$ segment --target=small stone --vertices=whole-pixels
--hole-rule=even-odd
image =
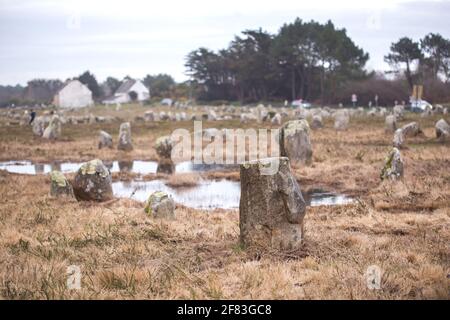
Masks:
[[[397,148],[402,148],[404,143],[404,139],[403,130],[400,128],[395,131],[393,141],[393,146]]]
[[[119,137],[118,142],[118,150],[129,151],[133,150],[133,147],[131,137],[131,127],[129,122],[125,122],[120,125]]]
[[[396,119],[394,115],[387,115],[385,119],[385,132],[390,133],[394,133],[396,130]]]
[[[32,128],[33,134],[37,136],[42,137],[43,134],[45,129],[45,121],[44,117],[40,116],[39,116],[35,118],[32,124]]]
[[[63,196],[74,197],[74,194],[73,189],[71,185],[64,175],[59,171],[52,171],[50,175],[51,179],[51,183],[50,194],[51,196],[58,197]]]
[[[350,119],[349,114],[347,110],[338,110],[334,115],[335,122],[334,124],[334,128],[337,130],[346,130],[348,127]]]
[[[393,112],[395,117],[400,120],[403,119],[404,115],[404,106],[400,105],[396,105],[395,107],[394,105]]]
[[[43,133],[43,138],[53,140],[58,138],[61,134],[61,123],[60,119],[58,115],[54,115],[51,119],[49,124]]]
[[[113,144],[112,137],[111,135],[104,131],[100,131],[99,134],[99,136],[98,149],[107,148],[113,148]]]
[[[274,117],[271,120],[272,125],[281,125],[282,118],[280,114],[278,113],[276,113]]]
[[[435,127],[436,132],[436,136],[440,142],[441,141],[449,140],[450,136],[450,126],[444,119],[440,119],[436,124]]]
[[[296,164],[310,164],[312,161],[312,148],[310,140],[310,129],[307,120],[303,119],[301,120],[295,120],[289,121],[283,126],[281,130],[280,141],[280,146],[281,156],[288,157],[291,163]]]
[[[404,137],[413,137],[418,135],[422,133],[422,132],[418,123],[416,122],[412,122],[408,124],[403,126],[402,129]]]
[[[387,157],[385,161],[385,164],[381,172],[380,176],[382,180],[386,179],[395,180],[399,179],[403,177],[403,162],[400,151],[396,148],[394,147],[390,152]]]
[[[149,216],[154,218],[173,219],[175,218],[175,205],[174,201],[171,196],[166,193],[161,191],[158,191],[151,194],[146,203],[145,207],[145,211]]]
[[[73,186],[74,192],[78,200],[103,201],[113,199],[112,186],[112,178],[109,170],[100,159],[95,159],[83,164],[79,169],[74,179]]]
[[[163,137],[158,138],[155,143],[155,149],[159,157],[166,159],[170,159],[173,146],[173,144],[172,140],[170,136],[161,136]]]
[[[156,121],[155,120],[155,116],[153,111],[148,111],[144,113],[144,117],[145,121],[150,122]]]
[[[323,123],[322,116],[319,114],[317,114],[313,116],[311,124],[311,129],[318,129],[323,128]]]

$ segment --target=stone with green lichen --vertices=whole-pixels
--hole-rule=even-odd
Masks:
[[[56,197],[61,196],[66,196],[73,197],[74,195],[73,189],[71,185],[64,175],[59,171],[52,171],[50,175],[51,179],[51,184],[50,193],[51,195]]]
[[[78,171],[75,177],[73,185],[75,195],[80,200],[103,201],[109,200],[113,198],[112,189],[112,178],[109,170],[100,159],[95,159],[83,164]]]
[[[395,180],[399,179],[403,177],[403,162],[400,151],[396,148],[393,148],[389,153],[387,157],[386,158],[384,167],[383,167],[381,172],[380,177],[382,180],[386,179]]]
[[[175,205],[173,199],[166,193],[161,191],[157,191],[152,193],[146,202],[145,208],[145,212],[150,216],[154,218],[162,218],[171,219],[175,218]]]

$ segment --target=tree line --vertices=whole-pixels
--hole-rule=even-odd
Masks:
[[[336,28],[331,21],[322,24],[314,21],[306,22],[298,18],[292,23],[284,24],[275,35],[259,29],[242,31],[242,36],[236,36],[227,47],[216,52],[202,47],[187,54],[185,65],[197,98],[204,101],[219,100],[236,100],[243,102],[302,99],[319,103],[339,103],[349,99],[353,88],[364,97],[365,104],[374,99],[375,95],[380,96],[380,101],[388,103],[407,98],[414,84],[429,84],[427,93],[431,97],[436,96],[436,87],[441,91],[448,87],[450,64],[450,41],[437,34],[430,33],[418,42],[405,37],[393,43],[385,59],[392,67],[389,77],[379,73],[366,71],[365,67],[370,55],[355,44],[347,34],[345,29]],[[372,87],[377,87],[378,92],[373,92]],[[405,87],[403,79],[408,83]]]
[[[12,104],[16,105],[42,103],[46,104],[51,103],[55,94],[64,86],[64,82],[58,79],[34,79],[27,82],[27,86],[0,86],[0,108]],[[88,70],[77,76],[66,80],[78,80],[89,88],[95,101],[100,102],[104,99],[112,96],[124,81],[131,78],[127,75],[122,81],[112,76],[107,77],[104,82],[98,82],[96,76]],[[157,74],[155,75],[147,75],[142,80],[144,84],[151,91],[151,96],[157,99],[169,96],[179,96],[176,82],[169,74]],[[186,94],[187,90],[183,93]]]

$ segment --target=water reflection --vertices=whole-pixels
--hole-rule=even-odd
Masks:
[[[240,183],[226,180],[216,181],[201,181],[197,186],[189,188],[180,188],[176,189],[168,186],[161,180],[155,180],[151,181],[134,181],[130,183],[118,182],[113,183],[113,192],[115,196],[130,198],[140,201],[146,201],[150,194],[156,191],[163,191],[168,193],[174,198],[175,202],[182,204],[188,207],[202,209],[212,209],[216,208],[233,209],[239,207],[240,189]]]
[[[163,180],[154,180],[152,181],[145,181],[117,182],[113,183],[113,192],[116,197],[122,197],[131,198],[140,201],[146,201],[150,194],[156,191],[163,191],[171,194],[176,202],[186,206],[194,208],[213,209],[217,208],[230,209],[235,209],[239,208],[240,191],[240,183],[227,180],[214,181],[210,180],[203,180],[197,186],[186,188],[172,188],[166,185]],[[341,205],[351,203],[353,199],[344,195],[314,190],[303,194],[305,200],[308,206],[335,205]]]
[[[176,164],[169,162],[158,163],[154,161],[140,161],[142,160],[127,161],[123,160],[119,161],[109,161],[105,160],[103,162],[108,169],[113,173],[120,172],[129,172],[143,175],[148,174],[164,173],[168,174],[177,173],[202,172],[209,171],[223,171],[233,169],[238,169],[238,165],[202,164],[195,164],[189,161]],[[33,163],[30,161],[10,161],[6,162],[0,162],[0,169],[13,173],[26,174],[46,174],[54,170],[58,170],[67,173],[76,172],[83,163],[84,162],[64,162],[42,163]]]

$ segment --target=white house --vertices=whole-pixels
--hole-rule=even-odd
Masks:
[[[139,80],[127,79],[120,86],[116,91],[113,96],[103,101],[104,104],[108,104],[127,103],[132,101],[132,92],[136,93],[136,101],[142,101],[146,100],[150,98],[150,93],[148,88]]]
[[[71,80],[65,84],[63,88],[54,96],[53,104],[59,107],[66,108],[73,108],[84,107],[93,105],[92,93],[87,86],[83,84],[77,80]]]

